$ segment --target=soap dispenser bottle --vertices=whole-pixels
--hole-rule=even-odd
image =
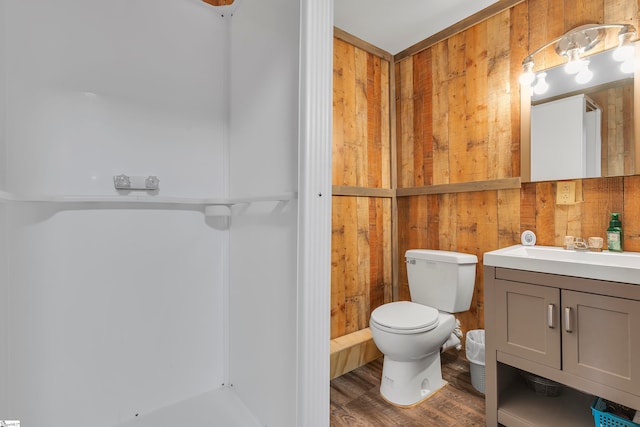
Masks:
[[[619,217],[619,213],[611,213],[611,219],[609,223],[609,227],[607,230],[607,246],[609,251],[623,252],[623,233]]]

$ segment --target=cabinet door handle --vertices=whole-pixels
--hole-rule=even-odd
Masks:
[[[564,321],[565,327],[565,331],[569,333],[573,332],[572,321],[572,311],[571,307],[566,307],[564,311],[565,317]]]
[[[547,319],[548,327],[550,328],[554,328],[555,326],[554,318],[555,306],[554,304],[548,304],[547,315]]]

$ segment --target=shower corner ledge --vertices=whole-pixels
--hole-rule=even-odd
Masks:
[[[102,203],[125,204],[185,205],[204,206],[229,206],[259,202],[286,202],[297,198],[297,193],[293,192],[236,198],[201,198],[153,195],[146,194],[136,195],[37,195],[21,196],[0,190],[0,203]]]

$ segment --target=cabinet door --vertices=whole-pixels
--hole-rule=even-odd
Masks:
[[[562,290],[562,313],[563,364],[563,370],[587,379],[638,395],[640,394],[640,335],[640,301],[630,300],[572,291]]]
[[[496,296],[497,350],[521,357],[555,368],[560,370],[561,356],[559,308],[560,291],[556,288],[500,280],[496,280]]]

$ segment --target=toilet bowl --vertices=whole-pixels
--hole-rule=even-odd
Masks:
[[[412,302],[403,301],[386,304],[377,308],[371,315],[370,328],[375,343],[384,355],[384,360],[380,391],[384,399],[398,406],[413,406],[429,396],[446,384],[442,378],[440,360],[440,349],[450,336],[456,325],[455,317],[451,314]]]
[[[397,406],[413,406],[432,395],[446,384],[442,377],[441,368],[440,351],[442,347],[450,338],[457,325],[454,313],[468,310],[473,294],[477,256],[455,252],[419,249],[407,251],[406,256],[410,292],[412,301],[401,301],[388,303],[378,307],[371,313],[370,328],[374,342],[384,356],[380,393],[385,400]]]

